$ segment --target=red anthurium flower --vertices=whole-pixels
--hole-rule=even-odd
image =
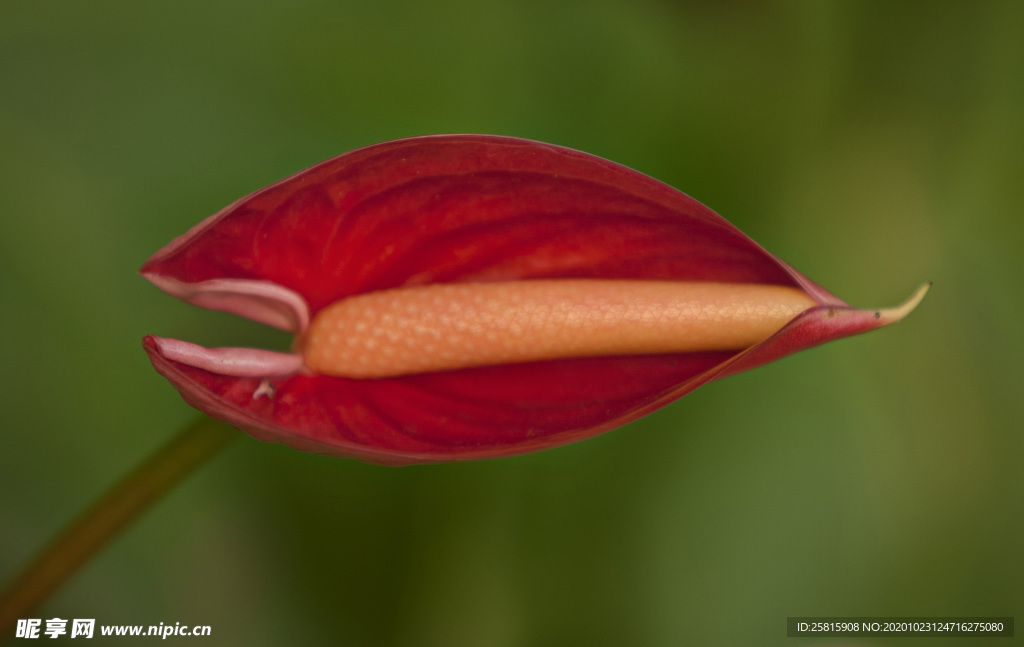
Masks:
[[[855,310],[766,251],[702,204],[668,186],[622,166],[577,151],[521,139],[476,135],[444,135],[398,140],[343,154],[249,195],[202,222],[147,260],[140,273],[161,289],[198,306],[231,312],[294,333],[292,353],[239,348],[207,349],[186,342],[147,336],[143,343],[153,363],[190,404],[261,439],[288,443],[296,448],[390,464],[488,458],[538,450],[585,438],[630,422],[707,383],[824,342],[878,328],[903,318],[923,296],[925,287],[903,306],[886,310]]]

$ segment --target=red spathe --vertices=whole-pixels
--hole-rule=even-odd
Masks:
[[[444,282],[504,281],[549,278],[607,278],[761,283],[799,287],[820,305],[798,316],[774,336],[744,351],[566,359],[359,381],[308,373],[243,377],[224,375],[168,358],[160,339],[148,335],[143,343],[156,369],[171,381],[190,404],[261,439],[287,443],[299,449],[394,464],[489,458],[538,450],[579,440],[624,425],[678,398],[702,384],[827,341],[877,328],[904,316],[917,302],[890,311],[854,310],[769,253],[708,208],[675,189],[628,168],[580,152],[528,140],[484,135],[440,135],[388,142],[343,154],[249,195],[199,224],[149,259],[140,272],[164,290],[198,305],[229,311],[300,334],[320,309],[347,296],[388,288]]]

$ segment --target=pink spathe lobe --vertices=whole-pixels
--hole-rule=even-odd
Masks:
[[[438,283],[511,281],[552,278],[584,278],[757,283],[800,288],[818,303],[766,340],[746,350],[564,359],[363,380],[315,374],[302,366],[301,355],[248,349],[204,349],[189,343],[147,336],[143,344],[153,363],[190,404],[261,439],[287,443],[300,449],[390,464],[489,458],[538,450],[579,440],[633,421],[704,384],[830,340],[878,328],[904,316],[924,293],[897,310],[855,310],[771,255],[714,212],[679,191],[625,167],[580,152],[528,140],[482,135],[443,135],[387,142],[341,155],[253,193],[198,224],[148,260],[140,273],[166,292],[202,307],[227,311],[295,333],[298,348],[311,318],[334,301],[376,290]]]
[[[184,341],[149,336],[156,350],[163,358],[221,375],[244,377],[266,378],[288,376],[299,372],[303,367],[302,357],[298,354],[277,352],[250,348],[229,348],[209,349]]]

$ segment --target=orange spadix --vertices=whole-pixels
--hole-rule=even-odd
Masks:
[[[484,283],[454,283],[398,288],[362,294],[337,301],[317,314],[304,341],[303,352],[307,366],[316,373],[355,378],[378,378],[473,367],[575,357],[652,354],[744,349],[772,335],[799,313],[818,304],[803,291],[796,288],[765,284],[595,279],[553,279]]]

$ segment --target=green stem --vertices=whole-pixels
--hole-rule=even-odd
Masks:
[[[0,642],[13,636],[17,620],[26,617],[85,562],[110,541],[125,527],[170,489],[239,434],[227,425],[204,416],[187,427],[175,438],[126,477],[100,499],[58,537],[17,577],[0,597]]]

